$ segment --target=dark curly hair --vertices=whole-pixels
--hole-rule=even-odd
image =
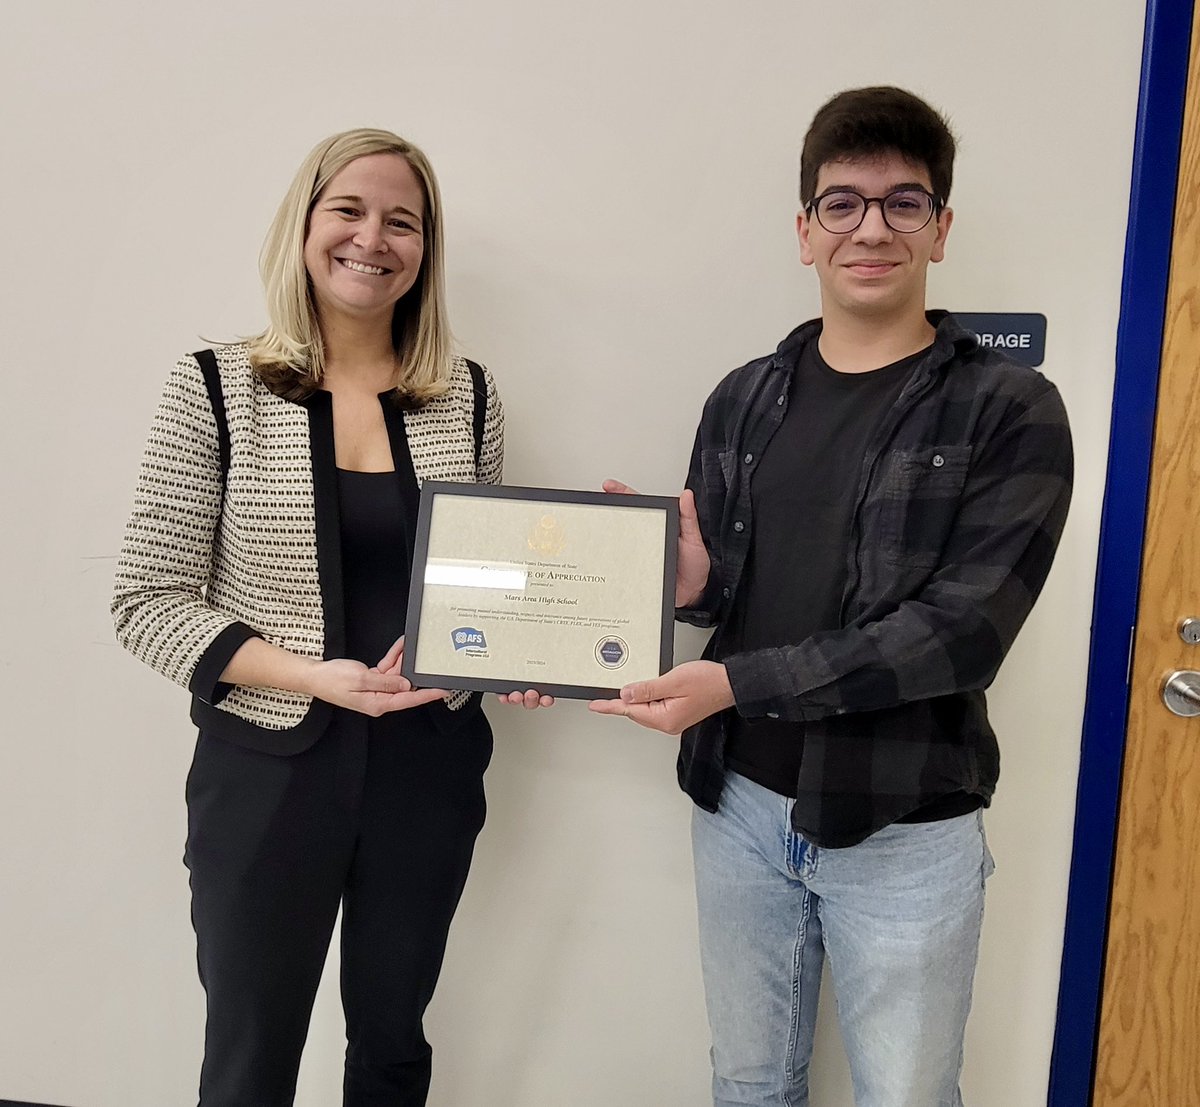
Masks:
[[[806,208],[815,196],[818,173],[822,165],[839,160],[896,153],[908,161],[925,166],[929,173],[933,191],[942,205],[948,200],[952,181],[956,142],[946,119],[926,102],[910,92],[892,86],[877,86],[841,92],[824,104],[815,115],[804,140],[800,163],[800,201]]]

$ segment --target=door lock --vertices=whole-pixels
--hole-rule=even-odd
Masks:
[[[1162,690],[1163,701],[1168,710],[1181,717],[1192,717],[1200,715],[1200,671],[1181,670],[1173,673],[1165,679]]]

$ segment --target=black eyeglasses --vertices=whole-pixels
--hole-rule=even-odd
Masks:
[[[924,228],[942,205],[937,196],[922,188],[905,188],[895,190],[882,197],[865,197],[854,190],[834,190],[817,197],[806,206],[805,210],[810,216],[815,209],[817,220],[826,231],[837,234],[849,233],[857,229],[864,220],[870,204],[878,202],[884,223],[892,230],[904,234],[914,233]]]

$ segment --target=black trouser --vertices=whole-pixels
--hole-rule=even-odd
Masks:
[[[308,750],[289,758],[259,753],[201,734],[187,785],[189,827],[185,861],[191,871],[192,917],[197,936],[199,974],[207,994],[207,1029],[200,1093],[201,1107],[272,1107],[292,1104],[301,1053],[337,910],[342,905],[341,986],[348,1038],[344,1099],[346,1107],[419,1107],[427,1101],[431,1054],[421,1023],[439,973],[451,919],[462,891],[485,810],[482,779],[491,751],[491,734],[483,714],[471,707],[471,720],[447,733],[434,727],[423,709],[373,719],[338,710],[326,734]]]

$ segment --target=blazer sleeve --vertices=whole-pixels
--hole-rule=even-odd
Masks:
[[[116,571],[111,607],[118,643],[155,670],[209,702],[217,702],[229,688],[217,681],[227,662],[246,639],[257,634],[252,628],[210,607],[205,600],[223,497],[224,476],[221,470],[216,421],[197,360],[189,354],[178,361],[167,380],[144,450],[134,501]]]
[[[486,409],[483,436],[476,473],[478,483],[500,484],[503,476],[504,446],[504,411],[494,378],[487,368],[483,366],[486,388]]]

